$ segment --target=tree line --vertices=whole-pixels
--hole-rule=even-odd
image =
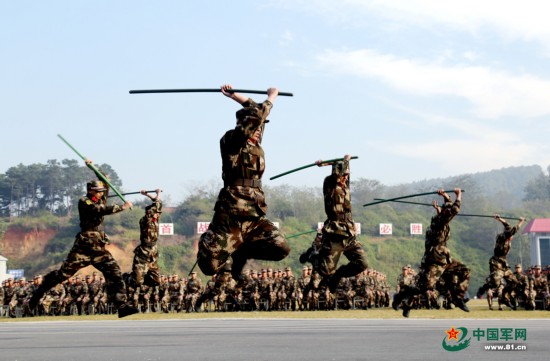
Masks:
[[[60,162],[54,159],[44,164],[37,163],[29,165],[20,164],[9,168],[4,174],[0,174],[0,216],[5,217],[32,216],[44,211],[60,216],[70,216],[73,209],[82,195],[90,176],[88,168],[76,160],[72,159],[65,159]],[[103,164],[98,167],[109,175],[110,181],[116,186],[121,186],[121,180],[109,164]]]

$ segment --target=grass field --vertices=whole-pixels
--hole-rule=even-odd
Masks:
[[[267,318],[271,319],[282,318],[311,319],[334,318],[367,319],[396,319],[403,318],[400,311],[394,311],[391,307],[381,309],[357,310],[314,311],[294,312],[289,311],[255,312],[222,312],[180,313],[157,313],[137,314],[124,318],[124,320],[162,320],[185,319],[232,318],[246,319],[251,318]],[[467,313],[459,309],[447,310],[412,310],[409,318],[448,319],[519,319],[542,318],[550,318],[550,311],[528,311],[522,310],[512,311],[508,309],[502,311],[496,310],[490,311],[485,300],[471,300],[468,304],[471,311]],[[77,316],[35,317],[14,319],[10,318],[0,318],[0,322],[28,322],[51,321],[118,320],[117,315],[102,315],[88,316]]]

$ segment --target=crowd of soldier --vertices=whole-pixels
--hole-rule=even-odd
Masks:
[[[238,280],[233,279],[229,271],[213,276],[204,284],[194,271],[187,278],[174,275],[162,275],[159,287],[143,285],[137,289],[127,287],[128,299],[133,306],[139,308],[142,313],[153,312],[250,311],[303,310],[362,309],[388,307],[390,303],[390,287],[385,274],[369,268],[354,277],[342,278],[334,295],[321,281],[321,277],[312,271],[311,266],[303,266],[301,276],[296,277],[288,266],[283,270],[263,269],[259,271],[245,269]],[[35,288],[40,285],[42,278],[39,274],[29,283],[24,277],[17,280],[10,278],[3,282],[0,291],[1,316],[17,317],[94,314],[106,314],[114,312],[108,302],[104,279],[97,271],[84,277],[77,275],[56,286],[44,295],[35,311],[29,309],[28,302]],[[495,297],[500,311],[505,306],[514,309],[521,307],[527,310],[543,309],[550,310],[550,294],[548,286],[550,267],[532,266],[524,272],[519,263],[515,266],[514,279],[518,281],[510,287],[503,283],[498,287],[487,291],[488,306],[492,310]],[[436,309],[453,307],[449,295],[444,294],[442,286],[415,297],[414,308]],[[411,265],[405,265],[397,279],[395,293],[403,292],[414,283],[417,273]],[[124,274],[124,279],[128,278],[129,274]]]
[[[131,305],[140,309],[142,313],[155,312],[250,311],[266,311],[287,310],[298,311],[388,307],[390,303],[390,287],[385,274],[372,269],[368,269],[354,277],[342,278],[334,295],[321,281],[321,277],[312,271],[312,267],[304,266],[300,276],[296,277],[288,266],[283,270],[263,269],[259,271],[245,269],[238,280],[234,280],[230,272],[223,272],[210,278],[205,285],[194,271],[186,278],[175,275],[161,275],[160,286],[152,287],[145,284],[138,288],[127,287],[128,300]],[[112,307],[108,304],[104,278],[95,273],[83,277],[78,275],[54,287],[42,297],[33,313],[27,305],[35,288],[40,285],[41,276],[37,276],[28,284],[24,277],[16,281],[9,279],[3,283],[3,309],[2,316],[17,317],[28,317],[38,315],[56,316],[61,315],[103,314],[112,313]],[[126,273],[122,276],[127,281],[130,274]]]
[[[32,282],[27,282],[26,278],[22,277],[16,281],[10,278],[3,282],[2,286],[3,292],[3,299],[0,303],[2,306],[2,316],[17,317],[27,317],[35,315],[52,315],[87,314],[108,313],[112,311],[107,299],[105,279],[96,272],[91,275],[88,275],[83,278],[79,275],[70,278],[66,281],[57,285],[49,290],[40,300],[36,310],[31,310],[29,303],[35,289],[40,286],[42,280],[42,276],[38,275],[34,277]]]
[[[527,310],[550,310],[550,294],[548,285],[548,281],[550,273],[550,265],[546,266],[544,271],[540,265],[532,266],[524,272],[521,265],[516,263],[511,284],[507,284],[504,280],[498,287],[487,290],[487,301],[490,310],[493,310],[493,302],[496,297],[499,310],[503,310],[503,304],[514,310],[521,307]],[[448,309],[453,308],[450,294],[445,294],[443,285],[438,282],[435,290],[427,290],[424,294],[416,295],[413,302],[414,308],[437,309],[443,308]],[[409,264],[402,267],[402,273],[397,277],[396,295],[400,292],[407,292],[407,288],[414,286],[417,273]]]

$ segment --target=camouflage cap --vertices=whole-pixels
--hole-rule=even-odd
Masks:
[[[97,191],[106,191],[107,188],[106,188],[104,183],[102,181],[96,180],[92,180],[87,183],[87,189],[88,191],[92,190]]]
[[[541,269],[541,265],[535,265],[534,264],[533,269]]]
[[[515,268],[522,268],[522,265],[521,264],[517,264],[516,263]]]
[[[262,104],[257,104],[253,102],[247,102],[243,108],[239,109],[236,113],[237,123],[242,122],[245,118],[250,117],[262,120],[266,123],[270,121],[264,119],[267,117],[267,113]]]
[[[286,267],[285,270],[286,271],[291,271],[291,268],[290,267]]]
[[[344,174],[349,174],[349,169],[346,168],[344,171],[344,162],[340,161],[338,161],[332,165],[332,174],[336,175],[337,176],[341,176]]]
[[[162,206],[158,207],[154,205],[150,205],[145,208],[145,212],[148,213],[152,214],[157,213],[162,213]]]

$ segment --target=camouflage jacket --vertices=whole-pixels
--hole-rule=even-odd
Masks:
[[[78,203],[78,208],[80,219],[80,224],[81,232],[89,232],[91,231],[96,232],[98,231],[102,233],[98,234],[85,234],[84,237],[89,238],[98,238],[102,240],[106,239],[102,227],[105,214],[106,215],[117,213],[123,211],[122,206],[114,204],[115,205],[107,205],[107,201],[109,190],[108,184],[104,184],[107,188],[101,199],[99,199],[88,194],[80,199]],[[100,178],[96,172],[96,176],[100,179]]]
[[[187,286],[187,291],[186,289],[187,294],[196,294],[201,292],[202,288],[202,283],[200,279],[198,278],[194,279],[189,279],[186,288]]]
[[[426,232],[425,241],[425,254],[423,260],[425,262],[431,263],[446,264],[451,262],[450,251],[447,246],[447,242],[450,237],[450,221],[459,213],[461,205],[461,200],[455,200],[449,213],[444,213],[442,212],[432,217],[430,225]]]
[[[349,187],[349,177],[347,183],[343,185],[337,182],[338,176],[334,171],[331,175],[326,177],[323,184],[324,204],[327,219],[324,223],[323,229],[323,233],[336,234],[347,237],[355,236],[356,235],[354,222],[352,218],[352,212],[351,193]],[[349,170],[349,161],[343,160],[343,171]]]
[[[237,123],[235,128],[226,132],[220,141],[220,149],[222,161],[222,178],[225,186],[220,191],[215,207],[215,211],[222,211],[232,215],[250,217],[259,217],[265,215],[267,208],[265,197],[261,184],[261,179],[265,169],[265,161],[264,152],[261,146],[261,139],[263,135],[265,120],[272,107],[272,103],[267,100],[260,104],[256,104],[251,98],[242,107],[258,107],[264,116],[260,118],[248,117]],[[261,131],[260,141],[256,143],[250,139],[259,127]],[[253,182],[257,184],[246,184],[242,181]]]
[[[157,243],[159,232],[159,225],[157,219],[153,218],[148,213],[141,218],[139,222],[140,228],[140,244],[142,251],[152,251]],[[154,203],[151,205],[157,209],[162,209],[162,202],[158,199],[152,202]]]
[[[504,225],[505,231],[497,235],[495,245],[494,252],[494,256],[505,260],[509,252],[511,247],[511,243],[513,236],[518,231],[519,227],[515,226],[511,228],[506,222]]]

